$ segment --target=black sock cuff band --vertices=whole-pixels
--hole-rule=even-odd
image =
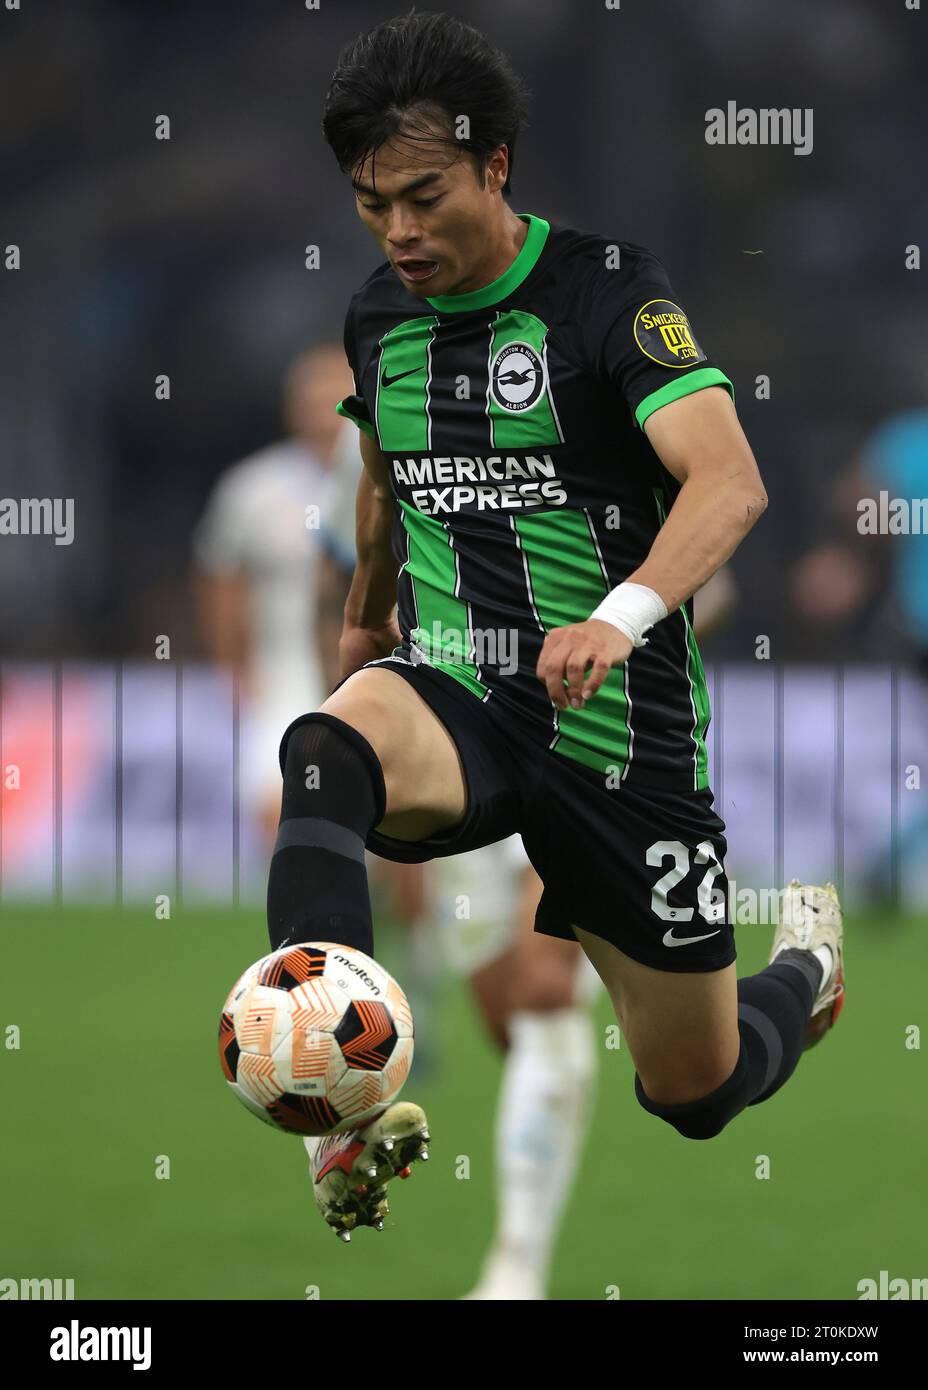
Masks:
[[[365,848],[363,838],[352,830],[320,817],[292,817],[281,821],[273,853],[285,848],[298,847],[320,848],[363,864],[365,860]]]
[[[287,728],[282,737],[279,751],[280,775],[284,776],[288,744],[291,736],[297,728],[312,723],[320,723],[329,727],[344,740],[352,745],[364,760],[370,774],[376,807],[374,825],[379,824],[386,814],[386,789],[381,763],[373,747],[361,733],[343,720],[324,712],[311,712],[296,719]]]
[[[740,1001],[738,1007],[739,1031],[742,1024],[753,1029],[761,1041],[766,1053],[766,1068],[760,1095],[763,1096],[772,1084],[780,1070],[783,1058],[783,1041],[780,1032],[768,1015],[753,1005]]]

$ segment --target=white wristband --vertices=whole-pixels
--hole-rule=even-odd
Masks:
[[[612,590],[589,617],[607,622],[616,627],[628,636],[636,648],[647,645],[647,639],[643,636],[654,624],[667,616],[668,611],[663,601],[657,593],[646,586],[625,581]]]

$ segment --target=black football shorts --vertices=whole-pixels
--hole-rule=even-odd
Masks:
[[[402,862],[419,862],[473,850],[519,832],[527,854],[545,887],[536,916],[535,931],[575,940],[574,925],[609,942],[640,963],[671,972],[712,972],[736,960],[733,930],[728,921],[724,823],[714,811],[712,792],[606,786],[601,774],[542,747],[524,733],[509,712],[482,702],[449,676],[425,664],[413,664],[394,656],[367,665],[386,667],[409,682],[447,728],[458,749],[465,774],[468,807],[461,822],[432,837],[412,843],[371,831],[366,846],[380,857]]]

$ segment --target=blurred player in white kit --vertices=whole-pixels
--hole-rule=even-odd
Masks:
[[[241,701],[241,788],[243,804],[257,816],[267,840],[273,843],[280,811],[281,781],[278,758],[281,730],[298,715],[318,706],[328,693],[320,661],[316,624],[320,521],[324,514],[335,445],[343,426],[331,405],[352,381],[341,347],[323,343],[295,359],[285,378],[283,413],[287,437],[230,466],[216,482],[194,536],[197,598],[202,636],[210,657],[239,676]]]

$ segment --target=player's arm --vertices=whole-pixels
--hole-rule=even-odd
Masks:
[[[647,586],[659,595],[669,613],[675,610],[721,568],[765,509],[768,500],[754,457],[727,392],[719,387],[710,387],[672,402],[650,416],[643,426],[651,444],[666,469],[682,486],[642,566],[628,577],[628,581]]]
[[[610,594],[589,621],[554,630],[547,636],[536,670],[558,708],[578,708],[598,690],[611,667],[625,662],[651,626],[681,605],[724,564],[767,506],[767,498],[755,461],[727,392],[713,385],[675,400],[652,413],[644,427],[651,444],[664,466],[682,485],[644,563]]]
[[[367,662],[389,654],[401,641],[395,617],[398,564],[392,550],[391,537],[394,513],[387,462],[376,441],[362,431],[359,438],[364,469],[359,482],[356,506],[356,566],[345,606],[345,621],[339,648],[341,675],[346,676]]]

